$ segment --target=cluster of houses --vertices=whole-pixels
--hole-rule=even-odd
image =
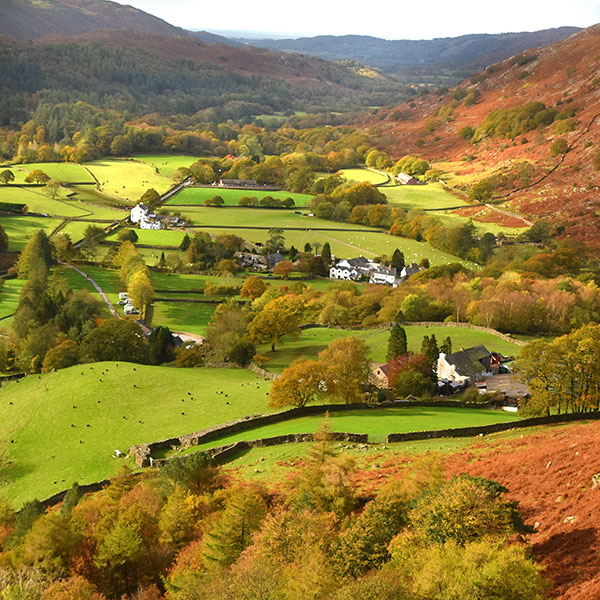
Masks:
[[[352,281],[367,280],[371,283],[389,285],[396,287],[413,275],[424,269],[413,263],[405,266],[399,271],[394,267],[389,267],[376,262],[361,256],[357,258],[339,260],[329,269],[329,277],[333,279]]]
[[[245,252],[236,252],[234,256],[241,268],[258,271],[268,271],[273,270],[278,263],[284,260],[284,256],[279,252],[269,253],[264,255]]]
[[[499,353],[488,351],[484,344],[465,349],[462,348],[458,351],[450,354],[440,353],[438,357],[436,368],[438,391],[439,395],[450,395],[461,391],[472,385],[481,393],[490,392],[501,392],[510,398],[519,398],[527,396],[529,391],[526,385],[522,383],[513,375],[505,364],[512,359]],[[381,388],[390,388],[392,383],[391,378],[394,374],[394,367],[393,362],[381,365],[375,365],[373,369],[373,383]]]
[[[134,224],[138,224],[140,229],[155,230],[165,229],[167,227],[178,227],[184,225],[184,221],[175,216],[165,216],[159,215],[152,211],[142,203],[139,203],[130,210],[130,221]]]

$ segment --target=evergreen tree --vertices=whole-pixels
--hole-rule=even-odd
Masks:
[[[29,277],[29,274],[34,264],[43,264],[46,268],[55,263],[52,254],[52,250],[49,239],[43,230],[38,230],[27,243],[21,252],[17,264],[17,271],[19,278],[25,279]]]
[[[188,234],[186,233],[183,238],[180,244],[179,248],[184,251],[188,249],[191,243],[191,240]]]
[[[435,366],[437,362],[439,354],[439,349],[435,335],[436,334],[432,334],[431,337],[425,335],[422,342],[421,353],[427,358],[431,366],[432,370],[436,371],[435,370]]]
[[[288,254],[288,258],[290,261],[294,261],[296,258],[298,254],[298,250],[292,245],[289,250]]]
[[[326,267],[329,267],[331,263],[332,259],[331,254],[331,250],[329,242],[326,242],[323,246],[323,247],[321,251],[321,256],[322,260]]]
[[[391,329],[388,343],[387,360],[390,361],[403,354],[406,354],[408,350],[407,345],[407,338],[405,330],[398,322]]]
[[[68,516],[81,499],[83,495],[79,487],[77,482],[74,482],[71,488],[67,492],[64,497],[60,512],[61,516]]]
[[[441,344],[439,349],[440,353],[451,354],[452,354],[452,341],[450,336],[447,336]]]
[[[405,258],[403,252],[396,248],[392,256],[391,262],[391,266],[396,268],[399,272],[405,265]]]

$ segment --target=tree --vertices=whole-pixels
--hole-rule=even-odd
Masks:
[[[407,345],[407,338],[405,329],[397,322],[391,329],[388,343],[387,360],[389,361],[403,354],[406,354],[408,350]]]
[[[140,316],[143,321],[146,317],[147,309],[154,299],[154,290],[145,268],[134,272],[129,279],[127,290],[128,297],[136,308],[140,311]]]
[[[148,188],[140,198],[140,202],[144,204],[149,210],[153,211],[159,206],[161,202],[161,198],[157,191],[153,188]]]
[[[277,276],[281,276],[283,279],[287,279],[289,275],[294,268],[293,262],[286,260],[282,261],[278,262],[274,269],[273,273]]]
[[[211,492],[217,488],[220,484],[219,471],[213,460],[205,452],[196,452],[184,458],[176,457],[168,461],[161,470],[161,475],[169,479],[178,484],[193,494],[200,495]]]
[[[258,343],[267,342],[271,344],[271,350],[275,352],[275,346],[284,335],[297,335],[300,331],[299,327],[302,310],[302,303],[300,299],[295,296],[287,295],[269,301],[259,313],[254,318],[249,325],[248,329],[252,340]]]
[[[53,180],[49,180],[45,186],[45,190],[52,200],[55,200],[58,196],[60,192],[61,186],[60,182]]]
[[[428,360],[434,371],[439,355],[439,349],[435,335],[436,334],[432,334],[431,337],[424,335],[421,347],[421,354],[425,356]]]
[[[236,347],[247,340],[247,334],[248,318],[247,313],[233,300],[219,305],[211,317],[206,333],[209,351],[212,360],[219,362],[234,360],[233,355]]]
[[[40,264],[47,268],[55,263],[52,254],[52,250],[49,239],[43,230],[38,230],[29,240],[21,252],[17,264],[17,271],[19,278],[25,279],[28,278],[31,270],[36,264]]]
[[[47,351],[42,364],[42,373],[47,373],[56,370],[69,367],[77,363],[79,359],[79,345],[74,340],[66,340]]]
[[[58,233],[52,237],[51,243],[53,250],[52,254],[57,260],[65,262],[71,260],[76,251],[68,234]]]
[[[124,228],[119,232],[118,236],[117,236],[120,242],[130,241],[134,244],[139,240],[138,236],[135,230],[131,228]]]
[[[145,363],[147,359],[147,346],[142,329],[136,322],[117,318],[104,320],[99,326],[88,333],[83,340],[81,346],[81,355],[93,361],[124,361]]]
[[[252,301],[256,298],[261,296],[267,288],[267,284],[263,280],[257,276],[252,276],[245,280],[240,291],[240,296],[250,298]]]
[[[408,396],[425,397],[430,397],[435,393],[436,387],[431,378],[416,370],[410,369],[405,369],[400,371],[394,376],[391,387],[398,398],[407,398]]]
[[[12,183],[15,179],[14,173],[10,170],[9,171],[8,169],[1,172],[0,173],[0,181],[6,185],[7,184]]]
[[[25,183],[32,183],[34,182],[38,184],[44,184],[48,182],[50,178],[45,172],[39,169],[33,169],[25,178]]]
[[[180,250],[186,251],[189,247],[191,243],[191,240],[188,234],[186,233],[183,238],[179,246]]]
[[[332,257],[331,250],[329,242],[325,242],[321,251],[321,258],[326,268],[330,266],[332,261]]]
[[[328,269],[324,263],[321,256],[317,255],[312,255],[309,265],[309,272],[313,275],[321,277],[327,277],[329,273]]]
[[[329,344],[328,348],[320,352],[318,356],[319,360],[327,370],[327,389],[328,395],[346,404],[365,401],[364,387],[368,381],[370,372],[369,351],[367,344],[364,340],[352,337],[347,337],[334,340]]]
[[[398,273],[404,268],[405,264],[405,258],[403,253],[396,247],[392,256],[391,262],[391,266],[397,269]]]
[[[326,396],[327,388],[327,374],[326,369],[322,363],[312,360],[294,363],[285,369],[280,378],[274,381],[269,396],[269,406],[277,407],[288,406],[295,406],[300,407],[312,402],[317,402]]]
[[[97,591],[93,585],[78,574],[70,578],[56,581],[47,588],[41,596],[41,600],[71,600],[75,598],[79,600],[105,600],[105,596]]]
[[[284,230],[279,228],[271,228],[268,232],[268,236],[267,240],[265,244],[265,248],[267,252],[275,252],[283,248],[285,243]]]
[[[448,355],[448,354],[452,354],[452,340],[450,336],[447,336],[443,341],[439,348],[439,352]]]
[[[173,361],[175,357],[174,351],[175,349],[175,345],[172,333],[168,327],[159,326],[153,329],[153,330],[148,338],[149,354],[149,364],[157,365]]]
[[[85,230],[83,240],[80,247],[84,255],[90,260],[95,260],[98,252],[101,241],[104,239],[105,233],[104,229],[95,225],[88,225]]]
[[[550,149],[550,153],[553,155],[562,155],[566,153],[569,149],[569,145],[566,139],[560,137],[555,139],[553,143],[551,144]]]

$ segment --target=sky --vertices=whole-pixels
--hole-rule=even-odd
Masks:
[[[180,27],[216,32],[231,31],[249,31],[264,32],[266,37],[299,37],[303,36],[360,34],[389,39],[431,39],[437,37],[452,37],[472,33],[493,33],[529,31],[565,26],[586,27],[600,22],[600,0],[502,0],[498,2],[487,0],[430,0],[426,2],[399,2],[395,0],[380,0],[374,4],[334,0],[304,0],[300,2],[285,2],[281,0],[229,0],[224,3],[195,0],[115,0],[121,4],[128,4],[152,14]]]

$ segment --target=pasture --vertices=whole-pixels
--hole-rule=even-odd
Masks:
[[[180,369],[122,363],[105,362],[88,365],[79,365],[40,376],[34,375],[9,384],[0,390],[0,448],[7,453],[8,466],[1,473],[0,494],[18,508],[25,502],[34,498],[42,499],[71,486],[73,482],[88,483],[110,476],[117,471],[122,461],[111,457],[116,449],[126,452],[131,445],[188,433],[250,414],[268,412],[266,401],[270,384],[246,369]]]
[[[147,323],[152,327],[161,326],[168,327],[173,331],[179,331],[199,335],[205,334],[206,328],[210,321],[210,319],[216,309],[218,303],[167,302],[165,301],[154,301],[152,307],[151,316]],[[160,294],[161,298],[165,294]]]
[[[24,183],[28,174],[34,170],[41,170],[49,176],[53,180],[61,182],[75,182],[79,183],[84,182],[93,182],[93,178],[87,170],[81,165],[77,163],[63,162],[58,162],[54,163],[33,163],[14,165],[9,167],[15,176],[15,183]]]
[[[156,171],[158,175],[171,179],[180,167],[189,167],[200,158],[188,155],[144,154],[142,155],[135,155],[131,157],[133,160],[151,165]]]
[[[332,340],[351,336],[365,340],[370,350],[370,360],[376,363],[385,363],[389,336],[389,328],[357,330],[326,328],[313,328],[303,330],[297,339],[287,335],[276,347],[275,353],[271,351],[269,344],[259,345],[258,352],[269,359],[262,367],[273,372],[280,372],[295,360],[303,357],[316,359],[319,352],[327,347]],[[451,337],[453,351],[482,344],[490,351],[496,351],[508,356],[519,355],[520,346],[504,340],[493,334],[460,327],[405,325],[408,347],[411,352],[420,352],[423,336],[435,335],[439,345],[447,337]]]
[[[329,420],[332,432],[367,433],[371,443],[381,443],[389,433],[403,433],[451,428],[483,426],[495,423],[514,421],[518,419],[514,414],[496,410],[474,408],[470,409],[441,407],[393,406],[394,407],[371,408],[334,412],[329,413]],[[208,449],[245,440],[252,440],[297,433],[314,433],[323,422],[323,414],[318,414],[288,420],[229,435],[191,448],[189,452]]]
[[[175,205],[198,206],[204,206],[205,200],[214,198],[216,196],[222,197],[226,206],[237,206],[239,201],[243,197],[255,197],[259,200],[267,195],[277,199],[283,200],[287,198],[293,198],[296,207],[303,207],[310,203],[312,196],[307,194],[302,194],[283,191],[267,191],[252,189],[233,189],[209,186],[210,187],[187,187],[171,198],[166,202],[164,206],[169,207]]]
[[[160,194],[166,192],[172,185],[171,179],[158,174],[152,165],[129,159],[103,158],[85,164],[99,181],[100,186],[99,191],[107,195],[132,205],[138,202],[146,190],[153,188]]]
[[[385,175],[366,169],[356,168],[351,169],[345,169],[339,172],[347,180],[358,182],[367,182],[374,185],[387,183],[388,179]],[[379,190],[382,191],[386,190]]]
[[[56,219],[42,217],[22,216],[4,216],[0,217],[0,224],[7,233],[9,241],[9,251],[13,252],[20,251],[25,245],[32,235],[42,228],[49,236],[58,226],[61,221]]]

